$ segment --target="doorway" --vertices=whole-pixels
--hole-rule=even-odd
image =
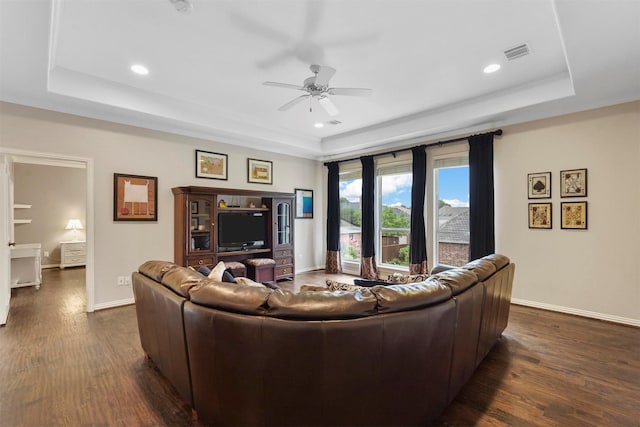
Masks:
[[[76,230],[65,230],[67,222],[72,217],[83,216],[83,228],[79,239],[85,238],[86,244],[85,284],[87,312],[94,312],[93,233],[93,164],[92,159],[42,153],[0,149],[0,155],[3,159],[5,176],[0,199],[0,208],[5,214],[0,216],[4,223],[0,234],[5,242],[10,242],[14,236],[10,231],[14,221],[14,204],[21,206],[37,206],[38,209],[30,208],[38,221],[38,227],[27,228],[24,224],[17,227],[25,227],[16,232],[18,240],[42,238],[42,264],[44,268],[58,267],[60,263],[60,241],[77,239]],[[0,323],[4,323],[7,319],[11,294],[11,274],[2,274],[0,278],[0,291],[3,297],[3,308],[7,313],[0,312]],[[1,264],[11,267],[10,252],[3,242],[4,247],[0,254],[3,258]],[[69,186],[80,188],[79,195],[74,203],[70,203],[68,198]],[[37,182],[49,182],[46,188],[38,188]],[[19,217],[30,216],[21,211]],[[19,224],[29,223],[22,218]],[[56,205],[56,194],[61,202]],[[49,221],[46,226],[42,223]],[[14,187],[18,190],[14,194]],[[24,198],[30,200],[18,200]]]

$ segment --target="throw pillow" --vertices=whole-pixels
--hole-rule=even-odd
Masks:
[[[366,287],[370,287],[378,285],[386,286],[390,284],[389,282],[381,280],[358,279],[357,279],[354,279],[354,284],[360,286]]]
[[[399,273],[395,273],[388,276],[387,280],[388,284],[405,284],[409,283],[422,282],[426,280],[429,276],[429,274],[416,274],[408,275]]]
[[[208,276],[211,279],[215,281],[222,281],[222,277],[225,270],[225,266],[223,261],[221,261],[213,268]]]
[[[234,283],[235,276],[234,276],[231,268],[228,268],[223,272],[222,279],[223,282],[227,282]]]
[[[206,277],[208,277],[211,272],[211,270],[209,267],[205,266],[201,266],[196,270],[200,273]]]
[[[331,280],[327,279],[326,283],[330,291],[352,291],[360,289],[364,289],[365,287],[352,284],[345,283]]]
[[[331,290],[325,286],[309,285],[302,285],[301,284],[300,289],[301,292],[306,291],[326,291]]]

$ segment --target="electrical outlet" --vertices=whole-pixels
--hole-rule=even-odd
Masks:
[[[44,251],[44,255],[45,259],[47,256],[48,258],[50,254],[49,251]]]
[[[131,276],[126,276],[125,279],[125,285],[128,286],[132,286],[132,280]]]
[[[126,277],[124,276],[118,276],[117,281],[117,285],[120,286],[125,286],[126,282]]]

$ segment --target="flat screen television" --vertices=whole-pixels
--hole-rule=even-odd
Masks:
[[[218,251],[229,251],[264,248],[267,240],[267,217],[264,212],[220,212],[218,215]]]

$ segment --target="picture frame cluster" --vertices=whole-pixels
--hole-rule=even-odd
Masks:
[[[578,201],[561,201],[560,217],[561,229],[586,230],[588,226],[588,203],[585,199]],[[576,198],[587,197],[587,168],[560,171],[560,198]],[[532,200],[539,199],[552,199],[552,172],[538,172],[527,174],[528,199]],[[552,202],[529,202],[528,207],[528,223],[530,229],[552,229]]]
[[[221,180],[228,180],[228,155],[226,154],[199,150],[195,150],[195,160],[196,178],[201,178]],[[247,183],[273,184],[273,165],[272,161],[247,158]]]

